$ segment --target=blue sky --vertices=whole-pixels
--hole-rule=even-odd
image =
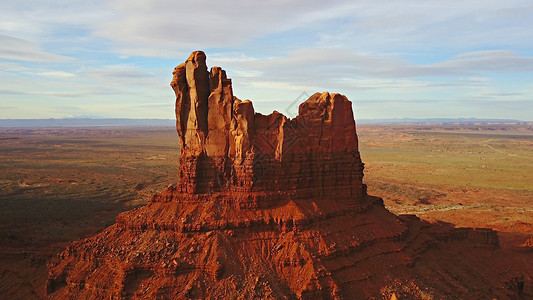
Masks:
[[[257,111],[268,113],[275,109],[290,115],[287,107],[304,92],[328,91],[345,94],[354,104],[356,119],[462,117],[519,119],[533,121],[533,1],[430,1],[407,0],[385,1],[270,1],[266,2],[238,1],[144,1],[138,0],[78,1],[47,1],[3,0],[0,5],[0,118],[124,117],[129,118],[173,118],[174,95],[169,85],[173,68],[186,59],[192,50],[206,51],[209,66],[222,66],[233,81],[234,94],[239,98],[252,100]]]

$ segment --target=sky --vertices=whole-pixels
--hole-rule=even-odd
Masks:
[[[104,118],[174,118],[174,95],[169,85],[174,67],[185,61],[191,51],[202,50],[206,53],[208,66],[221,66],[232,80],[234,95],[241,99],[252,99],[256,111],[266,114],[277,110],[291,117],[297,113],[297,104],[313,93],[326,91],[344,94],[352,101],[356,119],[417,118],[491,118],[533,121],[533,1],[506,0],[460,1],[419,0],[325,1],[230,1],[175,0],[151,1],[135,0],[51,1],[1,0],[0,5],[0,119],[95,117]]]

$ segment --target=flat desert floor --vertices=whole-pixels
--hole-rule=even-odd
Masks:
[[[0,130],[0,299],[38,299],[42,297],[47,276],[46,262],[64,248],[68,242],[93,235],[115,222],[115,218],[119,213],[147,203],[151,195],[176,182],[179,153],[177,134],[173,127],[155,127],[139,128],[116,127],[109,128],[4,129]]]
[[[362,159],[365,163],[365,180],[370,194],[382,197],[388,209],[397,214],[415,214],[420,217],[432,221],[443,221],[453,223],[460,227],[489,227],[500,231],[501,246],[506,247],[517,246],[533,235],[533,128],[528,125],[470,125],[466,126],[442,125],[395,125],[381,126],[359,125],[358,130]]]
[[[68,242],[90,236],[112,224],[119,213],[147,203],[151,194],[176,182],[179,151],[177,134],[172,127],[97,127],[91,128],[7,129],[0,129],[0,293],[2,298],[35,299],[42,297],[47,273],[46,262],[64,248]],[[459,126],[447,125],[358,125],[358,133],[362,158],[366,165],[364,181],[368,184],[369,194],[383,197],[387,207],[396,214],[415,214],[424,219],[454,223],[458,226],[489,227],[499,230],[502,247],[515,248],[533,235],[533,127],[522,125],[499,125]]]

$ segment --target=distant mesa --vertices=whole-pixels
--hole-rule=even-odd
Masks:
[[[413,215],[396,216],[385,209],[381,198],[367,195],[351,102],[341,94],[316,93],[300,105],[298,117],[290,119],[275,111],[268,116],[255,112],[251,101],[238,99],[233,94],[231,81],[219,66],[207,70],[205,53],[197,51],[174,69],[171,85],[176,95],[176,126],[180,144],[179,173],[178,182],[152,197],[148,205],[119,215],[115,224],[93,237],[71,243],[58,257],[49,263],[49,277],[46,288],[50,298],[200,299],[302,298],[308,299],[520,299],[530,291],[532,270],[513,254],[500,249],[497,233],[490,229],[457,228],[447,223],[428,223]]]
[[[520,125],[526,125],[532,122],[523,121],[512,119],[489,119],[467,118],[391,118],[387,119],[365,119],[359,120],[359,123],[368,124],[429,124],[452,125],[484,125],[499,124],[503,125],[507,124]]]
[[[11,128],[26,128],[31,127],[35,128],[56,127],[94,127],[117,126],[173,126],[175,121],[168,119],[139,119],[117,118],[50,118],[48,119],[0,119],[0,128],[4,127]]]

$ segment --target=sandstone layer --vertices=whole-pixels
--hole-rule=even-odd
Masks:
[[[299,115],[292,120],[277,112],[267,115],[256,113],[250,100],[241,101],[233,95],[231,81],[220,67],[214,67],[208,71],[204,52],[196,51],[174,70],[171,85],[176,95],[176,125],[181,147],[178,183],[153,196],[147,206],[119,215],[115,224],[96,236],[73,243],[49,264],[48,294],[53,298],[124,299],[228,298],[385,299],[513,299],[531,296],[531,263],[522,256],[513,255],[499,248],[497,233],[490,229],[456,228],[448,223],[429,223],[411,215],[396,216],[386,210],[381,199],[367,194],[363,179],[363,164],[359,155],[356,131],[351,102],[341,94],[316,93],[299,106]]]

